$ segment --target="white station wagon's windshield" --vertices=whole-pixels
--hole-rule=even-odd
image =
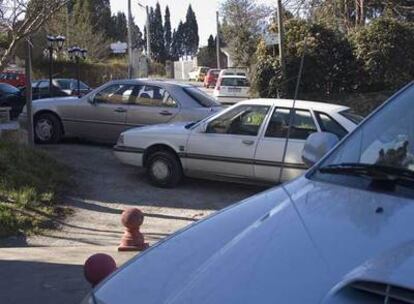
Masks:
[[[358,175],[366,177],[379,177],[383,180],[389,180],[388,177],[392,176],[392,180],[405,180],[406,185],[414,185],[414,84],[411,84],[396,95],[370,119],[364,123],[324,161],[319,166],[319,175],[328,174],[333,174]]]

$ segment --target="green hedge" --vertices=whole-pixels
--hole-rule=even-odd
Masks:
[[[85,82],[92,87],[97,87],[108,81],[118,79],[124,79],[128,77],[128,68],[127,64],[122,62],[99,63],[80,62],[81,80]],[[53,67],[53,74],[54,78],[76,78],[76,65],[71,62],[59,61],[61,62],[54,62]],[[34,75],[34,79],[48,78],[48,62],[38,62],[33,64]]]

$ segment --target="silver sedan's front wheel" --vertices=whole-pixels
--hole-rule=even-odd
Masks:
[[[49,113],[44,113],[46,114],[42,114],[35,118],[34,124],[34,128],[35,138],[36,142],[40,144],[50,144],[59,142],[61,138],[62,130],[60,122],[58,118],[54,115]]]

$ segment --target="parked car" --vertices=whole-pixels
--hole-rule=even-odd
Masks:
[[[49,87],[50,83],[48,79],[36,80],[38,81],[33,82],[32,86],[33,90],[33,99],[37,99],[55,97],[78,96],[77,85],[77,80],[73,79],[53,79],[52,82],[53,87],[52,92],[52,97],[50,94]],[[92,90],[92,89],[83,82],[80,82],[80,96],[83,96]]]
[[[83,81],[79,81],[79,93],[78,90],[78,81],[75,79],[64,79],[60,78],[62,79],[55,79],[53,80],[53,84],[69,95],[76,96],[83,96],[90,92],[91,88],[85,83]]]
[[[26,78],[24,73],[20,71],[14,70],[5,70],[7,71],[0,72],[0,83],[6,83],[18,88],[23,87],[26,85]]]
[[[240,181],[255,181],[275,183],[292,179],[302,174],[307,168],[300,157],[307,137],[314,132],[329,131],[341,138],[356,127],[357,123],[346,117],[350,109],[343,106],[321,103],[302,101],[297,102],[286,158],[283,163],[283,156],[293,100],[259,99],[242,102],[198,123],[187,123],[167,124],[132,130],[122,133],[114,150],[117,157],[122,163],[146,168],[150,181],[157,186],[166,187],[176,186],[184,175],[216,179],[225,178]],[[280,167],[284,164],[284,170],[280,180]]]
[[[219,74],[219,78],[223,77],[224,76],[245,76],[247,79],[248,75],[247,68],[239,67],[235,67],[231,68],[228,68],[221,70]]]
[[[7,107],[11,108],[10,115],[12,119],[16,118],[21,113],[26,101],[25,102],[25,97],[22,95],[20,90],[13,86],[5,83],[0,83],[0,107]]]
[[[204,82],[204,78],[210,68],[208,67],[196,67],[190,72],[189,73],[189,80]]]
[[[268,304],[279,303],[299,304],[306,303],[340,304],[385,303],[412,303],[414,296],[414,245],[413,241],[414,195],[414,106],[414,82],[394,96],[361,124],[320,161],[321,155],[334,145],[332,134],[322,133],[313,134],[308,140],[306,157],[317,163],[308,173],[295,180],[238,203],[169,237],[135,257],[96,287],[83,303],[128,304],[136,303],[138,294],[141,303],[213,303],[217,304],[254,303]]]
[[[102,142],[115,143],[121,132],[133,127],[172,122],[202,119],[222,109],[220,104],[209,96],[193,86],[171,82],[147,80],[121,80],[110,82],[94,90],[82,98],[73,97],[41,99],[33,103],[35,138],[38,143],[57,143],[63,137],[78,137]],[[25,109],[20,117],[20,123],[25,129],[27,122],[27,115]]]
[[[70,96],[69,94],[64,91],[59,87],[55,85],[52,86],[52,90],[50,92],[49,87],[49,80],[40,80],[32,82],[32,98],[33,100],[49,98],[54,97],[66,97]],[[22,87],[21,90],[23,96],[26,96],[26,87]]]
[[[223,103],[229,104],[233,104],[246,99],[250,98],[250,84],[248,80],[245,76],[238,76],[224,75],[226,76],[219,77],[213,94],[216,99]]]
[[[204,87],[208,88],[213,87],[215,87],[220,71],[220,69],[209,69],[206,76],[204,79]]]

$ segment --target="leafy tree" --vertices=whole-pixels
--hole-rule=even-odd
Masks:
[[[211,68],[217,68],[217,53],[215,41],[214,37],[211,34],[209,37],[207,46],[200,48],[198,54],[197,53],[198,64],[201,66],[207,66]],[[226,66],[226,59],[225,54],[221,52],[221,56],[220,57],[221,61],[221,65],[222,67]]]
[[[221,10],[226,22],[222,26],[224,37],[234,61],[236,65],[250,66],[254,57],[261,32],[260,20],[263,20],[268,14],[267,8],[263,6],[259,6],[252,0],[226,0],[222,5]]]
[[[0,32],[7,35],[6,46],[0,57],[0,70],[2,70],[9,62],[18,43],[23,40],[28,36],[38,31],[52,15],[66,4],[66,0],[35,0],[23,1],[15,1],[16,5],[2,5],[7,3],[0,2],[0,28]]]
[[[286,22],[286,33],[285,37],[286,45],[286,78],[282,79],[280,72],[279,60],[262,43],[258,51],[258,59],[255,83],[255,87],[262,97],[275,97],[282,89],[286,90],[285,96],[293,97],[301,59],[304,49],[304,40],[306,36],[307,49],[305,55],[304,70],[301,85],[301,91],[302,95],[316,94],[319,96],[329,96],[344,92],[348,92],[353,90],[357,84],[357,76],[359,71],[357,63],[352,51],[352,47],[344,35],[320,24],[309,24],[302,20],[292,19]]]
[[[364,83],[367,88],[372,90],[395,89],[410,81],[414,78],[414,29],[412,24],[388,18],[379,18],[370,23],[367,27],[359,29],[350,36],[354,47],[354,51],[357,58],[362,64],[366,77]]]
[[[117,41],[126,42],[127,40],[127,19],[126,15],[122,12],[118,12],[117,14],[112,16],[112,28],[109,34],[109,36],[113,41]]]
[[[172,34],[171,28],[170,13],[168,5],[165,10],[164,23],[164,37],[165,45],[166,59],[170,59],[171,55]]]
[[[91,16],[89,10],[87,9],[88,3],[86,2],[77,2],[74,7],[74,12],[76,15],[70,20],[69,33],[72,45],[78,45],[88,50],[88,58],[94,61],[95,60],[97,61],[106,58],[109,54],[109,43],[106,36],[103,32],[95,32],[93,28],[90,25]]]

